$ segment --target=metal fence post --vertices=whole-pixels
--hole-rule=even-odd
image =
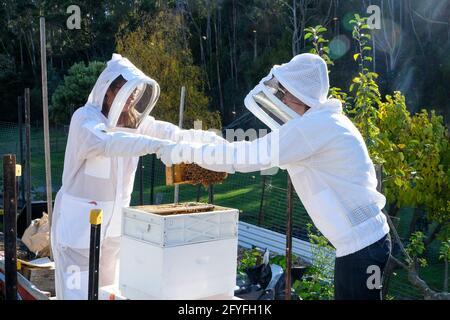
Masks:
[[[144,194],[143,196],[144,190],[144,168],[143,157],[140,157],[139,160],[139,198],[139,202],[141,206],[144,205]]]
[[[103,215],[103,210],[99,209],[93,209],[90,213],[90,222],[91,226],[90,241],[89,266],[88,298],[88,300],[98,300],[99,271],[100,247],[101,230],[101,226]]]
[[[11,154],[3,156],[3,178],[4,188],[3,192],[4,198],[4,227],[5,267],[6,300],[17,300],[17,229],[17,204],[16,175],[19,175],[16,168],[16,156]]]
[[[155,171],[156,155],[154,154],[152,154],[151,167],[151,172],[150,191],[150,204],[153,205],[154,203],[154,193],[155,175]]]
[[[291,300],[291,280],[292,258],[292,233],[293,211],[293,184],[288,173],[287,194],[287,217],[286,240],[286,265],[285,288],[285,300]]]
[[[196,201],[197,203],[200,202],[201,192],[201,185],[198,185],[197,188],[196,197]]]
[[[261,194],[260,207],[258,217],[258,226],[261,226],[264,220],[264,213],[263,209],[265,193],[266,184],[266,180],[267,176],[263,174],[262,179],[262,190]]]
[[[212,183],[210,186],[209,184],[208,191],[208,203],[210,204],[214,204],[214,186]]]

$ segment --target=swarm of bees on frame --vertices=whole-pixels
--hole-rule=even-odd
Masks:
[[[228,175],[227,173],[210,171],[201,167],[196,164],[181,164],[181,171],[184,172],[184,180],[188,181],[194,185],[202,184],[204,187],[208,187],[210,185],[222,183],[226,179]]]

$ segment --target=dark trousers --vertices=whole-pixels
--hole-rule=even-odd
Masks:
[[[383,282],[383,274],[392,250],[391,238],[388,233],[385,237],[373,244],[355,253],[342,257],[336,258],[335,263],[334,283],[335,287],[335,300],[382,300],[382,290],[381,286]]]

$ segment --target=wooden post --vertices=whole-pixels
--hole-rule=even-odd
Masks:
[[[181,91],[180,103],[179,118],[179,126],[181,130],[183,127],[184,110],[185,104],[186,90],[185,86],[182,86]],[[178,203],[179,201],[179,185],[176,185],[174,191],[174,203]]]
[[[91,226],[90,241],[89,268],[88,293],[88,300],[98,300],[99,271],[100,247],[101,230],[101,226],[103,215],[103,211],[100,209],[93,209],[90,213],[90,222]]]
[[[19,96],[18,99],[18,118],[19,140],[20,149],[19,147],[20,164],[24,167],[24,152],[23,131],[23,118],[24,120],[23,113],[24,106],[23,101],[23,97]],[[20,180],[20,191],[22,203],[22,205],[25,201],[25,189],[24,180],[22,177]],[[27,225],[29,225],[30,222],[27,221]]]
[[[50,228],[51,230],[52,214],[52,191],[51,168],[50,145],[49,129],[48,108],[47,72],[46,49],[46,41],[45,18],[40,16],[40,35],[41,57],[41,65],[42,87],[42,98],[43,112],[44,134],[45,158],[46,180],[46,192],[47,208],[49,219]]]
[[[287,194],[287,217],[286,240],[286,265],[285,288],[285,300],[291,300],[291,280],[292,258],[292,233],[293,211],[293,184],[288,173]]]
[[[30,106],[30,89],[26,88],[24,93],[25,125],[25,177],[24,175],[25,181],[25,196],[27,216],[27,224],[31,223],[32,216],[31,191],[31,140],[30,142],[31,136],[31,129]]]
[[[17,300],[17,244],[16,240],[17,236],[17,205],[16,182],[16,156],[11,154],[3,156],[3,175],[4,215],[4,230],[5,264],[5,270],[6,300]]]

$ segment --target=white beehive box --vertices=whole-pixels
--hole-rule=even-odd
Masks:
[[[119,288],[123,295],[130,299],[202,299],[215,296],[233,297],[236,282],[237,250],[238,241],[237,236],[238,210],[219,207],[214,207],[211,211],[199,213],[168,215],[163,215],[152,213],[154,206],[125,208],[122,222],[123,234],[121,242]]]
[[[141,240],[162,247],[169,247],[218,240],[237,238],[238,222],[238,218],[239,214],[238,210],[215,206],[211,206],[213,211],[187,214],[163,215],[151,212],[153,208],[155,212],[158,206],[147,206],[143,207],[136,207],[124,208],[122,223],[122,235],[137,240]]]

